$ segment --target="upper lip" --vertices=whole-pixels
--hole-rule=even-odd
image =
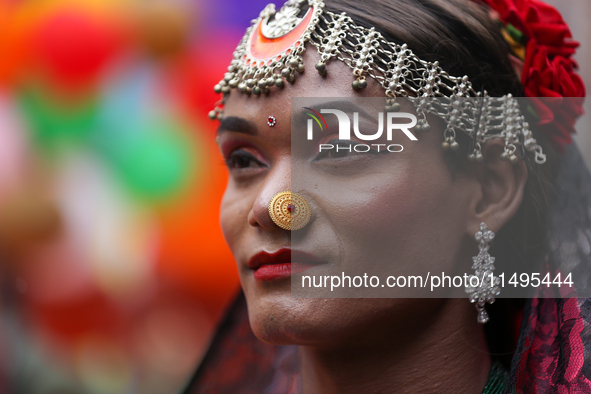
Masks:
[[[254,255],[247,263],[251,269],[255,270],[263,265],[278,264],[295,262],[313,264],[319,264],[322,262],[315,256],[305,252],[293,250],[288,248],[283,248],[273,252],[262,251]]]

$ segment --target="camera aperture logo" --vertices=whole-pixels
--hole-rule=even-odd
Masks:
[[[378,130],[373,134],[363,134],[359,129],[359,112],[353,112],[353,133],[358,140],[369,141],[375,141],[382,137],[385,129],[387,141],[392,141],[392,137],[395,130],[400,130],[412,141],[418,141],[409,129],[417,125],[417,119],[415,115],[404,112],[389,112],[385,114],[381,111],[378,115]],[[313,134],[314,122],[318,125],[323,132],[328,132],[328,126],[326,121],[322,114],[334,114],[337,118],[339,127],[338,134],[338,140],[351,141],[351,120],[348,114],[343,111],[335,109],[320,109],[320,113],[308,107],[303,107],[303,112],[310,117],[307,122],[307,140],[313,140]],[[326,144],[319,144],[319,151],[335,150],[337,152],[346,150],[350,152],[354,151],[359,153],[368,152],[372,149],[379,151],[386,148],[389,152],[402,152],[403,146],[399,144],[359,144],[343,146],[336,144],[324,143]],[[403,123],[398,123],[403,119],[411,122]]]

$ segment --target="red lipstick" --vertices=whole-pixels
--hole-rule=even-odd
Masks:
[[[312,267],[321,263],[316,257],[310,254],[293,250],[286,248],[282,248],[275,252],[269,253],[264,251],[256,254],[248,261],[248,266],[254,270],[254,275],[255,279],[263,281],[289,277],[293,274],[300,273]]]

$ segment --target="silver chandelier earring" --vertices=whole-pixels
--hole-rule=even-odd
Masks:
[[[478,312],[477,321],[482,324],[490,320],[485,308],[486,303],[493,304],[496,296],[500,295],[500,290],[498,286],[500,282],[499,278],[493,275],[495,258],[491,256],[488,252],[491,243],[495,236],[494,232],[490,231],[484,222],[480,224],[480,230],[475,234],[475,238],[479,245],[479,251],[478,255],[473,257],[473,263],[472,267],[475,271],[474,275],[469,276],[465,291],[469,295],[471,303],[475,303]]]

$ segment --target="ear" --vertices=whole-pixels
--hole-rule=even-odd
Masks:
[[[500,139],[494,139],[486,143],[482,152],[484,160],[478,164],[474,173],[480,193],[475,193],[473,200],[471,200],[467,232],[472,236],[479,230],[480,223],[485,222],[493,232],[498,232],[516,213],[523,199],[523,192],[527,179],[528,173],[526,163],[522,159],[513,164],[500,158],[504,150],[504,141]]]

